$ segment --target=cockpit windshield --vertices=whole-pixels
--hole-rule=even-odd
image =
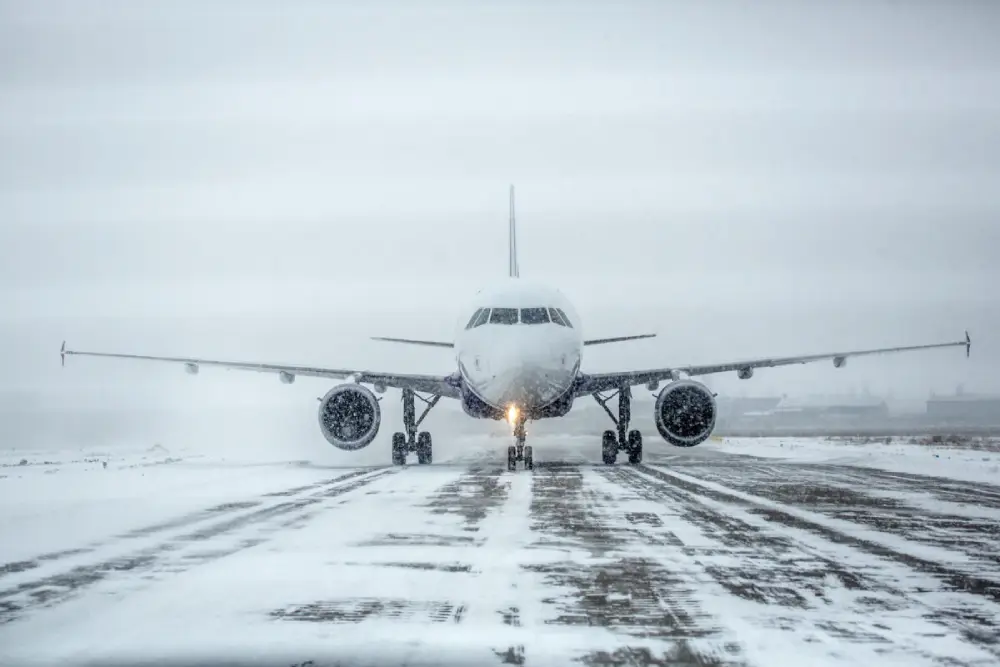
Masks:
[[[504,325],[525,324],[533,325],[538,324],[554,323],[560,326],[573,327],[562,309],[540,306],[525,308],[480,308],[470,317],[466,329],[476,328],[487,323]]]
[[[544,307],[536,307],[532,308],[524,308],[520,309],[520,319],[522,324],[539,324],[548,323],[550,320],[547,309]]]
[[[518,323],[518,309],[514,308],[493,308],[490,315],[489,322],[493,324],[513,325]]]
[[[562,310],[557,308],[550,308],[548,309],[552,322],[558,324],[558,325],[573,328],[568,318]]]
[[[484,308],[478,313],[478,317],[474,321],[472,325],[474,327],[478,327],[484,324],[488,321],[490,313],[490,308]]]
[[[469,329],[473,327],[476,323],[478,319],[481,315],[484,309],[481,308],[476,310],[470,318],[465,328],[465,329]]]

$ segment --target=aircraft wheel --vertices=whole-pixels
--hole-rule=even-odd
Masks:
[[[533,451],[531,446],[525,446],[523,453],[524,466],[526,470],[533,470]]]
[[[417,441],[416,450],[419,464],[423,465],[432,464],[432,440],[430,432],[420,432],[417,437]]]
[[[507,450],[507,465],[508,471],[516,471],[517,453],[516,446],[510,445]]]
[[[392,434],[392,461],[393,465],[405,465],[407,453],[406,436],[403,432],[397,432]]]
[[[627,450],[629,463],[634,465],[641,463],[642,459],[643,451],[642,434],[637,430],[633,430],[628,433],[628,445]]]
[[[613,465],[616,461],[618,448],[616,436],[613,431],[608,430],[603,433],[602,438],[602,455],[603,463],[607,465]]]

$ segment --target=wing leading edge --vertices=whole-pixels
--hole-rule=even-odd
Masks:
[[[706,365],[681,366],[655,369],[581,375],[575,394],[579,396],[601,391],[610,391],[622,387],[676,379],[682,375],[695,376],[734,371],[748,378],[754,369],[800,364],[831,359],[836,367],[842,367],[848,358],[873,355],[951,347],[964,346],[968,357],[971,349],[971,339],[967,331],[963,340],[922,345],[872,349],[788,357],[765,358]]]
[[[449,348],[453,348],[454,344],[450,342],[425,340],[409,339],[390,337],[372,337],[372,340],[423,346]]]
[[[583,345],[586,346],[615,343],[656,337],[656,333],[651,333],[649,334],[644,334],[623,336],[598,339],[588,339],[583,341]]]
[[[440,376],[409,374],[400,374],[347,369],[334,369],[318,367],[204,359],[191,357],[171,357],[85,351],[67,349],[64,341],[60,353],[63,365],[67,355],[168,362],[183,364],[192,372],[197,372],[200,366],[212,366],[221,368],[279,374],[283,382],[292,382],[295,376],[316,377],[344,380],[352,379],[356,382],[395,388],[407,388],[452,398],[460,397],[459,379],[454,375]]]

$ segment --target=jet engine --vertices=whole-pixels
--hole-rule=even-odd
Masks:
[[[345,383],[334,387],[321,399],[318,413],[319,425],[324,436],[329,443],[343,450],[357,450],[365,447],[371,443],[377,435],[380,425],[380,405],[373,392],[364,386],[352,383]]]
[[[654,410],[654,417],[657,429],[662,437],[672,445],[680,447],[691,447],[699,444],[710,436],[715,425],[717,412],[716,402],[713,394],[704,384],[691,380],[679,380],[668,384],[657,397]]]

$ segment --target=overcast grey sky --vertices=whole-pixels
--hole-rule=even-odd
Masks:
[[[450,373],[448,352],[374,345],[366,336],[450,337],[459,307],[478,286],[506,273],[507,183],[517,184],[521,275],[556,282],[576,301],[591,337],[658,330],[657,340],[588,351],[588,368],[640,367],[956,339],[967,326],[977,341],[969,363],[956,351],[857,362],[838,372],[827,366],[762,371],[748,383],[720,377],[716,387],[749,393],[869,389],[916,396],[955,388],[1000,392],[1000,289],[1000,5],[994,2],[532,2],[247,2],[41,2],[0,2],[0,351],[6,391],[75,396],[79,402],[176,401],[180,404],[241,397],[277,402],[321,392],[234,373],[192,379],[168,370],[77,360],[61,372],[55,352],[64,337],[80,347]]]

